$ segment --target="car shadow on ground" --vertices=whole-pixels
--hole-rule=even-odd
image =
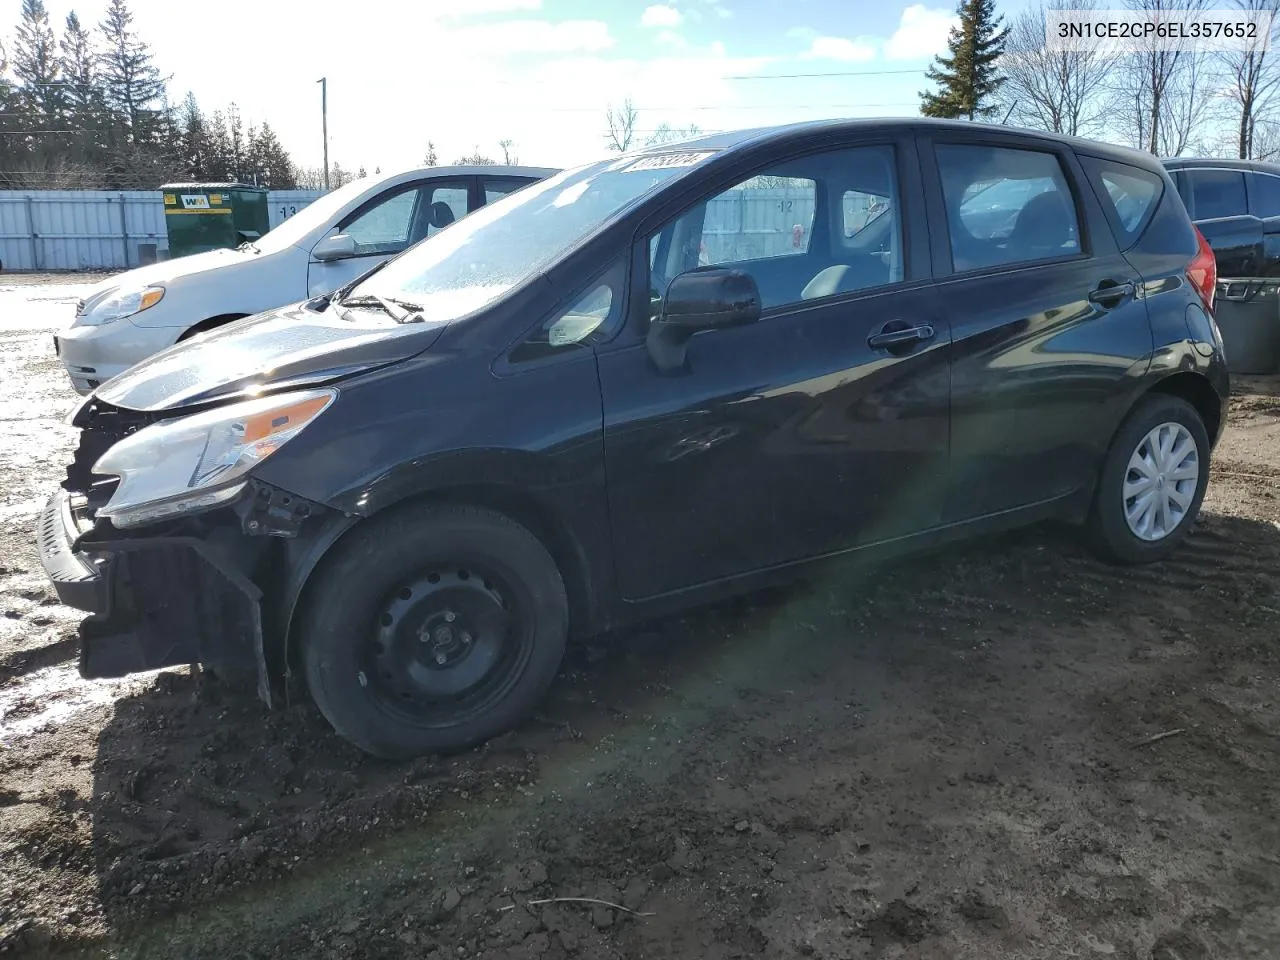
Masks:
[[[785,726],[804,705],[804,684],[822,685],[832,673],[850,673],[849,704],[861,697],[856,677],[955,676],[958,682],[1000,684],[997,667],[975,676],[971,662],[990,644],[1003,644],[1017,662],[1055,658],[1055,636],[1066,660],[1110,642],[1109,633],[1079,639],[1101,621],[1122,636],[1135,617],[1157,619],[1175,602],[1204,609],[1206,624],[1190,626],[1199,645],[1217,645],[1215,656],[1228,657],[1255,638],[1272,637],[1280,572],[1280,530],[1274,523],[1207,515],[1173,559],[1147,568],[1107,567],[1086,554],[1073,531],[1044,526],[867,570],[837,562],[811,580],[638,629],[589,647],[574,648],[544,710],[520,728],[462,756],[392,764],[368,758],[333,734],[311,705],[299,702],[271,712],[255,700],[180,672],[161,675],[152,688],[121,700],[99,739],[91,803],[93,868],[108,927],[123,940],[221,900],[239,905],[220,914],[228,939],[219,946],[192,938],[190,956],[234,943],[234,918],[254,901],[253,890],[292,889],[287,908],[268,891],[282,913],[265,923],[287,928],[286,915],[323,924],[349,883],[369,884],[369,863],[345,858],[459,808],[481,804],[524,816],[547,789],[569,798],[546,831],[570,834],[580,829],[573,799],[601,749],[644,751],[645,739],[665,744],[659,779],[682,767],[681,788],[696,794],[717,788],[705,761],[741,751],[742,725],[721,723],[724,717],[771,715]],[[326,890],[300,893],[299,879],[338,858],[344,862]],[[985,737],[980,718],[958,708],[949,715],[957,736]],[[827,745],[860,729],[844,721],[815,722]],[[879,711],[918,711],[917,698],[886,698]],[[421,856],[436,862],[466,855],[428,843]],[[950,697],[945,679],[930,696]],[[1215,611],[1236,610],[1229,625]]]

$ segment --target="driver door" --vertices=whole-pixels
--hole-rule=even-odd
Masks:
[[[345,235],[354,239],[354,253],[341,259],[321,261],[312,255],[308,265],[308,297],[327,294],[362,275],[390,257],[400,253],[466,215],[474,207],[475,191],[472,177],[411,181],[376,196],[346,216],[327,232],[326,237]]]
[[[598,348],[611,519],[619,584],[626,598],[635,600],[925,530],[937,524],[946,487],[949,444],[948,322],[930,287],[927,246],[905,250],[908,237],[923,238],[921,191],[913,143],[906,138],[896,142],[854,145],[783,161],[747,179],[717,187],[641,239],[646,276],[637,277],[634,300],[658,310],[670,279],[701,266],[724,266],[750,273],[760,292],[763,314],[755,324],[697,334],[689,342],[683,369],[657,370],[640,333]]]

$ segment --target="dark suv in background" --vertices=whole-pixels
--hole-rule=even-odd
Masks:
[[[1176,158],[1163,161],[1192,217],[1215,252],[1219,280],[1217,286],[1218,317],[1227,361],[1233,371],[1250,374],[1272,374],[1280,371],[1280,165],[1248,160]]]
[[[1103,556],[1126,563],[1159,560],[1188,534],[1204,495],[1229,383],[1213,318],[1214,260],[1158,159],[1112,146],[965,122],[863,120],[740,131],[623,155],[564,172],[487,206],[328,297],[266,313],[166,350],[99,388],[72,417],[81,439],[64,484],[43,513],[39,549],[62,600],[94,613],[81,627],[81,671],[96,677],[199,661],[255,679],[268,702],[287,677],[301,677],[332,726],[367,751],[390,758],[460,748],[499,733],[532,713],[557,673],[567,640],[798,575],[837,555],[881,556],[1054,517],[1082,524]]]

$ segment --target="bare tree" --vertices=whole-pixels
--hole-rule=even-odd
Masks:
[[[685,128],[675,128],[664,122],[658,126],[646,140],[646,145],[651,146],[671,143],[694,138],[702,134],[701,128],[696,124],[691,124]]]
[[[1129,117],[1131,122],[1122,126],[1133,145],[1160,156],[1169,140],[1178,141],[1179,136],[1165,136],[1161,129],[1171,114],[1184,115],[1191,111],[1170,101],[1192,92],[1184,81],[1187,73],[1199,73],[1206,54],[1197,51],[1182,49],[1162,49],[1154,40],[1144,48],[1123,58],[1114,76],[1117,82],[1112,86],[1118,115]],[[1156,15],[1164,12],[1189,12],[1204,9],[1207,0],[1126,0],[1130,9]]]
[[[638,112],[629,96],[623,102],[622,106],[616,109],[611,103],[606,109],[607,131],[605,137],[609,144],[609,148],[618,152],[624,152],[630,148],[635,138]]]
[[[499,145],[503,152],[503,161],[506,166],[515,165],[519,163],[518,156],[514,153],[513,149],[515,145],[513,140],[508,138],[499,141]]]
[[[1037,8],[1024,10],[1013,19],[1000,66],[1006,80],[995,96],[1001,113],[1018,125],[1063,134],[1084,136],[1098,131],[1104,126],[1106,111],[1106,83],[1115,59],[1095,50],[1047,50],[1045,40],[1046,4]],[[1094,0],[1053,0],[1052,9],[1085,11],[1095,9]]]
[[[454,162],[458,165],[487,166],[496,164],[494,160],[481,152],[477,144],[472,153],[461,156]]]
[[[428,167],[433,167],[438,165],[438,155],[433,141],[428,140],[423,162],[423,166]]]
[[[1181,156],[1185,153],[1202,154],[1213,151],[1206,134],[1216,126],[1213,122],[1215,87],[1214,72],[1217,65],[1212,57],[1197,53],[1187,55],[1165,88],[1163,107],[1157,131],[1156,149],[1152,151],[1163,157]]]
[[[1255,148],[1256,127],[1259,117],[1267,113],[1280,80],[1280,60],[1264,46],[1263,37],[1247,49],[1225,51],[1218,55],[1224,74],[1225,97],[1232,104],[1237,135],[1233,148],[1241,159],[1256,159]],[[1236,6],[1243,11],[1272,14],[1272,23],[1270,41],[1277,41],[1276,19],[1280,13],[1280,0],[1234,0]]]

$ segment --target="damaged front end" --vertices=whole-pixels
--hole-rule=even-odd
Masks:
[[[169,497],[167,509],[151,508],[159,519],[123,522],[124,513],[112,509],[122,477],[94,471],[120,442],[165,422],[163,413],[132,412],[92,399],[77,410],[72,423],[81,428],[80,441],[61,488],[48,502],[40,519],[39,542],[43,565],[63,603],[91,614],[80,624],[80,673],[87,678],[116,677],[170,666],[199,663],[233,683],[255,683],[259,696],[269,705],[273,702],[273,679],[283,675],[283,624],[274,601],[264,606],[264,596],[287,586],[289,562],[281,539],[296,537],[307,521],[332,511],[233,470],[231,483],[212,488],[220,492],[183,511],[179,500]]]

